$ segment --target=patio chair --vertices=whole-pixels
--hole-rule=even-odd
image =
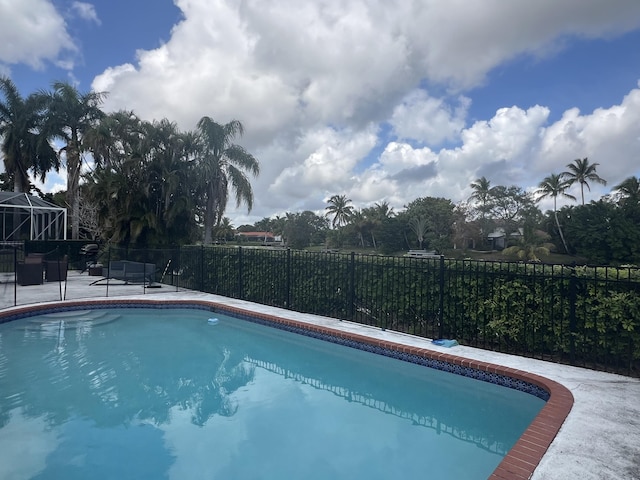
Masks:
[[[31,255],[27,255],[23,261],[19,262],[16,267],[17,283],[22,286],[43,284],[43,256],[38,254]]]
[[[62,281],[66,281],[67,274],[68,268],[68,258],[66,255],[60,260],[45,261],[45,278],[47,282]]]

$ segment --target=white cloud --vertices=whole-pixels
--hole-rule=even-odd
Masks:
[[[94,5],[89,3],[74,1],[71,7],[74,12],[79,16],[84,19],[95,23],[99,25],[102,24],[98,16]]]
[[[450,142],[458,139],[460,133],[465,126],[467,111],[471,101],[468,97],[460,96],[458,100],[458,106],[453,108],[447,104],[445,99],[432,98],[423,90],[416,90],[409,93],[400,104],[395,107],[390,122],[393,128],[393,133],[402,139],[414,139],[422,143],[430,145],[438,145],[446,141]]]
[[[94,90],[110,92],[104,107],[108,110],[131,109],[146,119],[170,118],[184,129],[191,129],[204,114],[224,123],[235,118],[244,123],[247,135],[239,141],[261,161],[262,173],[254,182],[255,204],[251,217],[231,205],[228,214],[243,223],[279,212],[307,209],[322,211],[327,195],[343,192],[362,206],[385,199],[397,208],[422,195],[444,196],[458,202],[469,196],[468,183],[485,174],[495,184],[534,185],[575,158],[587,156],[600,163],[599,172],[614,181],[634,173],[629,163],[638,149],[638,91],[631,92],[617,108],[608,106],[586,115],[570,109],[554,124],[548,125],[550,110],[545,106],[499,108],[494,117],[468,125],[469,94],[464,90],[481,84],[490,70],[521,55],[543,56],[555,53],[568,36],[599,37],[618,34],[640,26],[640,3],[635,0],[579,0],[523,2],[440,0],[372,2],[368,0],[268,3],[252,0],[239,3],[226,0],[175,0],[183,15],[167,42],[154,50],[139,50],[136,63],[109,67],[93,81]],[[380,126],[391,125],[389,139]]]
[[[67,54],[74,54],[77,49],[67,31],[64,19],[56,10],[50,0],[23,0],[14,2],[6,1],[0,1],[0,63],[9,64],[23,63],[37,69],[42,68],[45,62],[52,62],[64,66],[69,61],[61,57]]]

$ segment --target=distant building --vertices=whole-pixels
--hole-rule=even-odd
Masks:
[[[492,250],[502,250],[507,247],[508,240],[504,228],[498,226],[495,230],[487,235],[487,241],[490,246]],[[524,233],[523,228],[519,228],[513,232],[509,235],[509,239],[515,240],[519,240],[523,237]]]
[[[249,242],[268,243],[272,243],[280,241],[280,236],[276,236],[270,232],[237,232],[236,237],[240,240]]]

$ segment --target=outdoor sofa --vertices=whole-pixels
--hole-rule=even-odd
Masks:
[[[124,260],[120,260],[116,261],[110,261],[108,269],[104,275],[104,278],[119,280],[123,281],[126,283],[153,283],[155,280],[156,265],[152,263],[147,263]]]

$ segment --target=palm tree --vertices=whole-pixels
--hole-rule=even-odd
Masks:
[[[374,249],[377,249],[377,244],[375,236],[376,231],[383,223],[386,220],[393,217],[395,213],[387,201],[380,202],[377,202],[371,207],[366,208],[362,211],[366,218],[370,221],[371,227],[370,231],[372,242]]]
[[[577,182],[580,183],[582,205],[584,205],[584,186],[586,186],[588,190],[590,190],[589,181],[590,181],[606,185],[606,181],[597,175],[596,170],[599,164],[597,163],[590,164],[587,157],[583,159],[577,159],[572,163],[567,165],[568,171],[562,173],[562,176],[572,185]]]
[[[419,243],[419,249],[422,250],[423,246],[424,238],[429,228],[429,224],[427,218],[421,216],[417,216],[419,217],[414,217],[409,220],[409,226],[416,235]]]
[[[355,210],[350,217],[350,223],[357,232],[361,247],[363,248],[365,247],[364,238],[365,233],[370,232],[373,238],[372,230],[375,226],[374,220],[369,216],[368,216],[366,211],[359,210]]]
[[[470,186],[473,190],[473,192],[469,199],[480,204],[479,210],[484,214],[486,211],[487,206],[491,198],[491,185],[490,181],[483,176],[470,184]]]
[[[372,208],[372,213],[376,218],[380,220],[393,217],[395,213],[387,201],[383,201],[381,202],[376,202]]]
[[[334,228],[347,224],[354,211],[353,206],[349,205],[351,200],[346,197],[346,195],[332,195],[327,202],[328,206],[325,208],[327,216],[333,215],[332,226]]]
[[[42,131],[43,115],[46,109],[46,99],[40,94],[30,94],[26,99],[21,96],[15,84],[8,77],[0,77],[0,92],[4,98],[3,102],[0,98],[0,138],[2,142],[1,147],[6,173],[13,182],[14,191],[28,193],[32,187],[29,177],[30,172],[44,181],[48,172],[52,169],[59,170],[59,160],[46,135]]]
[[[84,146],[91,152],[96,166],[103,166],[110,167],[111,165],[123,160],[126,156],[131,156],[131,146],[138,143],[142,139],[143,133],[143,122],[131,111],[119,111],[105,115],[94,127],[89,129],[85,134],[83,140]]]
[[[53,92],[48,95],[49,107],[46,129],[50,134],[63,140],[65,146],[60,150],[66,152],[67,174],[67,188],[66,201],[71,209],[71,215],[72,239],[79,239],[79,185],[82,162],[82,153],[88,149],[83,142],[83,137],[90,130],[95,127],[104,114],[99,107],[104,97],[105,93],[90,92],[82,95],[72,84],[56,81],[53,85]]]
[[[570,181],[566,179],[563,174],[551,174],[543,179],[538,186],[536,193],[538,196],[537,201],[550,197],[553,198],[553,211],[556,224],[560,236],[565,250],[568,254],[568,250],[564,235],[557,216],[557,197],[560,196],[574,200],[577,198],[565,192],[570,187]]]
[[[235,229],[232,224],[230,219],[224,216],[215,229],[215,234],[216,239],[225,241],[233,238],[234,233]]]
[[[617,191],[621,199],[622,204],[636,205],[640,205],[640,178],[633,176],[627,178],[613,188],[614,191]]]
[[[197,126],[202,148],[196,167],[201,177],[205,204],[204,213],[204,244],[212,243],[212,228],[222,220],[228,200],[229,188],[232,188],[235,192],[237,206],[245,202],[250,212],[253,204],[253,191],[244,170],[256,176],[259,174],[259,162],[241,146],[232,143],[237,136],[243,136],[244,128],[240,121],[235,120],[223,125],[217,123],[205,115],[199,121]]]
[[[487,232],[488,228],[486,216],[490,211],[492,207],[491,203],[494,190],[491,186],[491,182],[483,176],[470,183],[470,187],[474,190],[472,194],[469,198],[470,201],[479,204],[475,209],[480,212],[481,217],[480,222],[480,232],[482,237],[484,237],[490,232]]]

